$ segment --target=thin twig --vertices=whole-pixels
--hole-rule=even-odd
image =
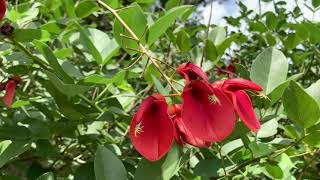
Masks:
[[[208,39],[210,27],[212,15],[213,7],[213,2],[211,2],[210,7],[210,11],[208,25],[207,24],[208,28],[207,26],[206,36],[206,40]],[[205,48],[204,46],[202,56],[201,58],[200,67],[202,67],[204,59],[205,53]]]
[[[102,1],[100,0],[96,0],[96,2],[111,12],[115,17],[122,25],[135,40],[138,41],[138,43],[140,49],[142,53],[143,53],[150,58],[150,60],[154,65],[160,73],[162,76],[167,82],[175,92],[180,94],[180,93],[174,86],[170,80],[170,79],[163,71],[159,65],[156,61],[152,56],[150,53],[139,41],[140,40],[138,37],[124,21],[115,10],[108,5]]]

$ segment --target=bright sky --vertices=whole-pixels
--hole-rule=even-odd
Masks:
[[[239,8],[236,4],[237,0],[228,0],[228,1],[221,3],[220,3],[216,1],[213,2],[213,12],[211,20],[211,24],[215,24],[221,26],[227,25],[226,24],[226,23],[222,17],[227,16],[235,16],[239,15]],[[259,10],[258,0],[241,0],[248,8],[254,10],[258,14]],[[304,1],[300,0],[298,0],[298,3],[300,8],[304,15],[307,19],[312,20],[313,13],[306,7],[303,5]],[[203,15],[204,19],[202,23],[207,24],[209,20],[210,12],[210,5],[208,5],[205,7],[200,8],[200,10],[203,10]],[[272,11],[274,10],[273,5],[272,3],[263,3],[262,1],[262,13],[268,11]],[[286,0],[287,4],[286,7],[288,10],[292,10],[295,6],[295,0]],[[314,19],[316,21],[320,21],[320,13],[319,11],[315,14]]]

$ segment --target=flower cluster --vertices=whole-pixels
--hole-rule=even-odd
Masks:
[[[21,81],[21,78],[17,76],[14,77],[10,78],[5,82],[1,83],[0,84],[0,92],[3,91],[5,91],[5,94],[3,98],[3,102],[6,107],[11,107],[13,100],[15,92],[15,90],[17,86]]]
[[[169,108],[164,97],[159,94],[155,94],[145,99],[134,116],[130,126],[130,135],[133,144],[137,151],[148,160],[153,161],[159,160],[169,151],[174,139],[181,146],[186,143],[196,147],[205,148],[209,148],[213,142],[220,142],[230,135],[235,125],[236,119],[236,113],[243,122],[251,131],[256,132],[260,129],[260,124],[256,117],[251,101],[245,90],[250,90],[254,92],[259,92],[263,89],[256,84],[248,80],[237,78],[210,83],[206,74],[201,68],[191,63],[185,63],[179,66],[178,72],[185,78],[186,84],[181,96],[183,104],[174,104]]]

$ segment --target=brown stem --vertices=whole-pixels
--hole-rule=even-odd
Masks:
[[[174,86],[170,80],[170,79],[163,71],[159,65],[154,57],[152,57],[151,53],[140,43],[140,39],[138,37],[124,21],[115,10],[101,0],[96,0],[96,2],[106,9],[111,12],[120,23],[128,32],[132,37],[133,39],[137,41],[140,49],[142,53],[149,57],[150,61],[151,61],[160,73],[162,76],[176,93],[180,94],[180,93]]]

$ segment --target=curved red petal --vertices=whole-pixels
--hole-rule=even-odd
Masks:
[[[7,107],[11,107],[13,100],[15,92],[15,91],[17,84],[14,80],[9,80],[7,83],[5,90],[6,92],[3,98],[4,105]]]
[[[245,79],[239,78],[232,78],[234,79],[229,79],[224,81],[223,86],[222,86],[224,90],[232,91],[245,90],[259,91],[263,91],[263,88],[251,81]]]
[[[232,103],[224,92],[218,88],[211,87],[211,85],[204,81],[196,80],[197,81],[192,81],[184,91],[182,95],[183,103],[182,117],[185,127],[195,136],[200,139],[207,141],[221,141],[227,137],[232,131],[234,127],[235,123],[235,114],[234,109]]]
[[[178,70],[179,74],[183,76],[185,79],[188,84],[191,80],[196,80],[200,79],[203,80],[208,81],[208,78],[205,72],[199,67],[189,62],[188,63],[184,63],[179,66]]]
[[[0,0],[0,19],[1,21],[4,17],[6,12],[6,1],[4,0]]]
[[[174,120],[175,126],[175,128],[177,128],[178,135],[180,140],[180,143],[184,142],[193,146],[201,148],[210,148],[212,143],[208,141],[205,141],[194,136],[193,135],[190,131],[187,130],[185,126],[182,119],[181,114],[180,116],[176,116]]]
[[[147,159],[151,161],[155,161],[161,159],[169,150],[172,144],[174,137],[174,129],[172,120],[170,118],[167,110],[168,106],[166,102],[160,98],[151,96],[143,101],[133,119],[130,126],[130,136],[133,144],[137,151],[143,156]]]
[[[260,129],[260,122],[258,121],[255,113],[249,96],[243,91],[235,91],[237,92],[233,92],[233,98],[235,109],[240,118],[243,122],[251,131],[256,132]]]

